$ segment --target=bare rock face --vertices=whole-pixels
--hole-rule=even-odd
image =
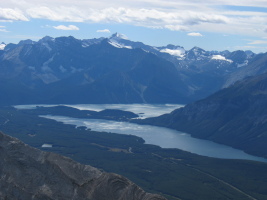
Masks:
[[[64,199],[79,200],[160,200],[166,199],[158,195],[146,193],[139,187],[127,179],[119,175],[115,174],[106,173],[87,165],[80,164],[68,158],[49,152],[43,152],[37,149],[31,147],[16,139],[6,135],[0,132],[0,199],[27,200],[31,199],[34,200],[66,200]]]

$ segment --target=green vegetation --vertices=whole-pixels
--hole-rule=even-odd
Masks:
[[[267,199],[267,164],[258,162],[237,160],[229,160],[209,158],[192,154],[176,149],[163,149],[157,146],[144,144],[143,139],[134,136],[92,131],[87,130],[83,127],[76,127],[72,125],[68,125],[47,119],[38,117],[37,110],[18,110],[8,107],[0,108],[0,130],[7,134],[18,138],[24,142],[30,145],[43,150],[50,151],[64,155],[82,163],[91,165],[109,172],[113,172],[125,176],[149,192],[154,192],[162,194],[171,200],[184,199],[182,200],[233,199],[237,200],[252,199]],[[54,148],[40,148],[45,143],[52,144]]]

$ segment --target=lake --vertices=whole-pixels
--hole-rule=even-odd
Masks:
[[[55,116],[47,115],[41,117],[52,119],[67,124],[71,124],[77,126],[84,126],[95,131],[113,132],[113,133],[134,135],[143,138],[147,144],[152,144],[157,145],[163,148],[175,148],[179,149],[200,155],[211,157],[227,159],[241,159],[267,162],[267,160],[263,158],[250,155],[240,150],[228,146],[215,143],[211,141],[194,138],[189,134],[166,128],[147,125],[142,125],[126,122],[119,122],[110,120],[94,119],[79,119],[62,116]],[[184,105],[168,104],[164,105],[158,104],[159,105],[143,104],[101,104],[97,105],[91,104],[84,104],[80,105],[67,105],[82,110],[92,110],[99,111],[105,109],[120,109],[134,112],[140,115],[140,118],[151,117],[170,112],[175,109],[183,106]],[[36,105],[21,105],[15,107],[19,109],[24,109],[35,108]],[[52,106],[50,105],[42,105],[45,106]]]

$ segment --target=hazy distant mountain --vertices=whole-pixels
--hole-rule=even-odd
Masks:
[[[0,185],[1,190],[0,195],[0,199],[17,199],[21,200],[36,199],[41,200],[52,199],[94,200],[165,200],[162,196],[147,193],[126,178],[116,174],[106,173],[90,166],[77,163],[70,159],[53,153],[43,152],[33,148],[23,143],[16,139],[6,135],[0,132],[0,142],[1,154],[0,165],[1,169],[0,174],[1,178]]]
[[[248,78],[235,84],[212,95],[207,98],[188,105],[183,108],[176,110],[169,114],[164,115],[157,118],[153,118],[145,120],[146,123],[163,126],[187,132],[191,134],[195,137],[211,140],[238,148],[246,151],[252,154],[267,157],[267,151],[266,147],[267,141],[267,83],[267,73],[257,76]]]
[[[257,58],[252,52],[237,51],[232,53],[227,51],[219,52],[211,52],[195,47],[187,52],[182,46],[169,45],[162,47],[154,47],[138,42],[131,41],[121,34],[116,33],[109,38],[103,38],[83,40],[79,40],[72,37],[64,37],[52,38],[47,36],[36,42],[29,40],[22,41],[17,44],[7,44],[0,52],[0,91],[5,97],[0,99],[0,104],[57,103],[177,103],[186,103],[203,98],[222,88],[230,75]]]

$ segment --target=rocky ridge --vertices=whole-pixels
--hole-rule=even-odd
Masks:
[[[106,200],[162,200],[166,199],[159,195],[147,193],[139,187],[124,177],[116,174],[103,172],[91,166],[80,164],[68,158],[53,153],[41,151],[25,144],[17,139],[6,135],[0,132],[0,199],[26,200],[30,199],[47,200],[65,199],[80,200]]]

